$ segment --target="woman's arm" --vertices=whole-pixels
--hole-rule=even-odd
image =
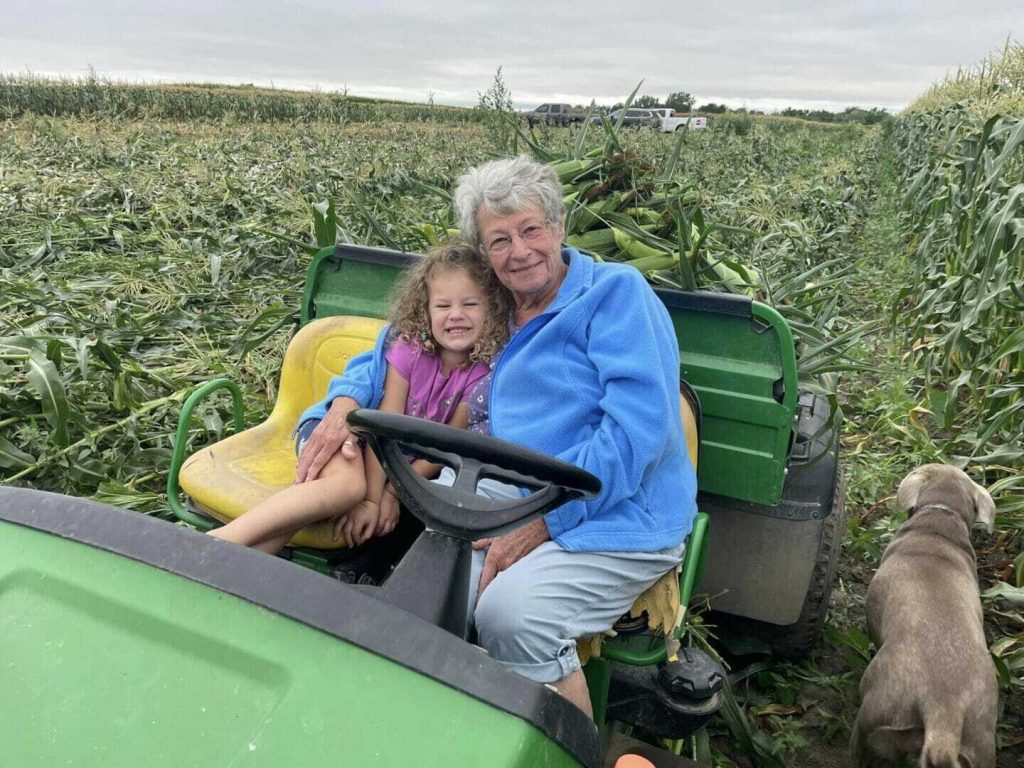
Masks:
[[[570,502],[546,516],[553,537],[627,499],[634,498],[641,484],[654,468],[669,455],[685,452],[679,420],[679,372],[678,343],[667,311],[640,275],[627,273],[611,284],[591,319],[585,352],[596,373],[600,395],[595,405],[595,430],[587,439],[559,453],[559,457],[584,469],[602,479],[603,490],[596,499]]]
[[[344,447],[351,437],[347,422],[347,416],[349,412],[359,407],[359,403],[348,397],[337,397],[331,403],[330,407],[320,422],[310,435],[300,455],[296,471],[295,483],[297,484],[316,479],[329,460]],[[352,451],[343,454],[346,458],[354,459],[356,446],[351,442]]]
[[[393,366],[389,366],[386,376],[384,390],[379,409],[385,412],[404,414],[409,390],[409,381],[400,374]],[[368,450],[365,457],[367,488],[367,497],[370,501],[379,504],[386,481],[386,476],[380,463],[373,451]]]
[[[322,420],[307,441],[298,462],[295,483],[300,483],[315,479],[330,459],[339,452],[351,436],[346,420],[349,412],[358,407],[374,407],[375,382],[382,381],[383,348],[388,332],[386,326],[379,335],[373,349],[355,356],[347,364],[343,373],[332,378],[325,398],[306,409],[299,419],[299,423],[314,418]],[[356,447],[353,440],[350,452],[341,454],[347,458],[355,459]]]

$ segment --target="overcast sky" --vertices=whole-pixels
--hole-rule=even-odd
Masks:
[[[517,108],[529,108],[545,101],[610,104],[621,101],[643,79],[640,93],[662,97],[681,89],[698,100],[772,111],[789,106],[839,110],[851,105],[900,109],[959,66],[972,67],[1011,40],[1024,43],[1024,0],[869,0],[756,0],[711,3],[673,2],[521,0],[503,3],[474,0],[359,2],[352,0],[75,0],[0,0],[0,72],[84,77],[92,69],[100,77],[137,82],[219,82],[347,92],[354,95],[472,106],[489,86],[499,65]]]

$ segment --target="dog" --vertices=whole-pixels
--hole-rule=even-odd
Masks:
[[[897,493],[897,503],[910,514],[887,548],[867,591],[867,629],[878,650],[860,681],[861,705],[853,727],[850,748],[855,767],[865,768],[919,756],[919,768],[994,768],[996,759],[997,678],[984,635],[975,556],[969,533],[977,520],[992,532],[996,507],[988,492],[957,468],[928,463],[903,478]]]

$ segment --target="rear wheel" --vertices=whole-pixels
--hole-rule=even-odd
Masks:
[[[795,660],[807,657],[820,638],[830,602],[847,521],[845,506],[845,481],[841,467],[837,467],[834,484],[832,508],[824,519],[810,582],[799,617],[796,622],[788,625],[780,625],[748,618],[728,615],[716,615],[716,622],[722,626],[742,634],[754,636],[768,644],[775,655],[783,658]]]
[[[771,630],[766,637],[776,653],[787,658],[801,658],[807,655],[820,638],[830,602],[847,521],[845,506],[845,481],[841,468],[837,473],[834,494],[833,509],[825,521],[809,589],[798,621],[792,625]]]

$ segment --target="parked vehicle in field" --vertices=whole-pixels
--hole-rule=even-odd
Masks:
[[[659,130],[663,132],[673,132],[679,130],[702,130],[707,128],[707,117],[688,114],[680,114],[669,108],[654,108],[650,110],[660,119]]]
[[[544,123],[556,125],[567,125],[578,122],[582,122],[586,116],[584,112],[574,109],[570,104],[552,103],[542,104],[535,109],[526,113],[527,122],[532,126],[538,123]]]
[[[627,110],[616,110],[607,115],[607,119],[614,125],[621,119],[621,125],[624,127],[638,128],[645,127],[657,129],[659,125],[659,118],[652,110],[646,109],[631,108]],[[597,125],[601,125],[604,118],[600,117],[591,118],[591,123]]]

